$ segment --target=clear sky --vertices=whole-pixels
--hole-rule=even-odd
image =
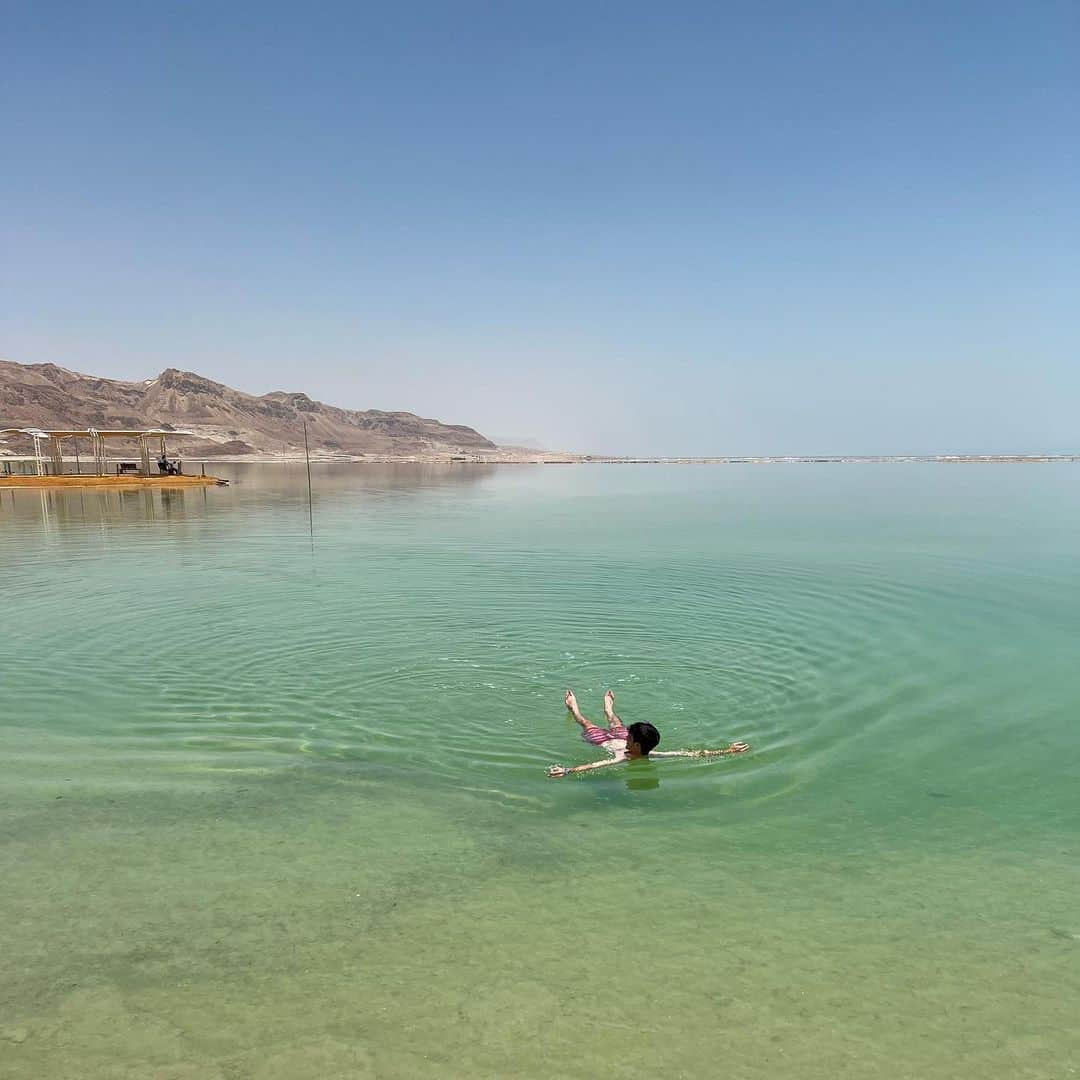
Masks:
[[[1080,450],[1080,6],[1074,1],[706,3],[467,3],[34,3],[4,3],[0,69],[0,356],[137,380],[179,366],[255,393],[288,388],[346,407],[403,409],[571,450],[677,454]]]

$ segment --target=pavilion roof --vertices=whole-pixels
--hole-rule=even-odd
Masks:
[[[21,434],[43,438],[59,438],[97,435],[106,438],[166,437],[179,435],[186,436],[196,436],[195,432],[184,430],[173,430],[151,429],[133,430],[109,429],[47,430],[31,427],[25,428],[12,428],[0,429],[0,436]]]

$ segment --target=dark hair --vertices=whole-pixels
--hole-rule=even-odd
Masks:
[[[643,754],[647,756],[660,742],[660,735],[656,728],[649,722],[639,722],[631,724],[627,729],[629,740],[639,744]]]

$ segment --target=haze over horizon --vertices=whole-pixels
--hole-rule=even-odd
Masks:
[[[294,389],[341,408],[402,410],[580,452],[652,455],[1073,452],[1077,451],[1078,134],[1080,17],[1074,4],[949,4],[921,10],[881,3],[770,6],[553,4],[535,8],[459,5],[187,6],[178,11],[113,2],[82,9],[48,3],[7,5],[0,112],[6,155],[0,178],[0,357],[135,381],[177,366],[253,394]]]

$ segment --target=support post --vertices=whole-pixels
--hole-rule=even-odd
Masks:
[[[309,502],[309,532],[311,540],[312,552],[314,552],[313,527],[313,510],[309,447],[306,420],[305,418],[303,425],[305,452],[305,458],[307,470],[308,504]]]

